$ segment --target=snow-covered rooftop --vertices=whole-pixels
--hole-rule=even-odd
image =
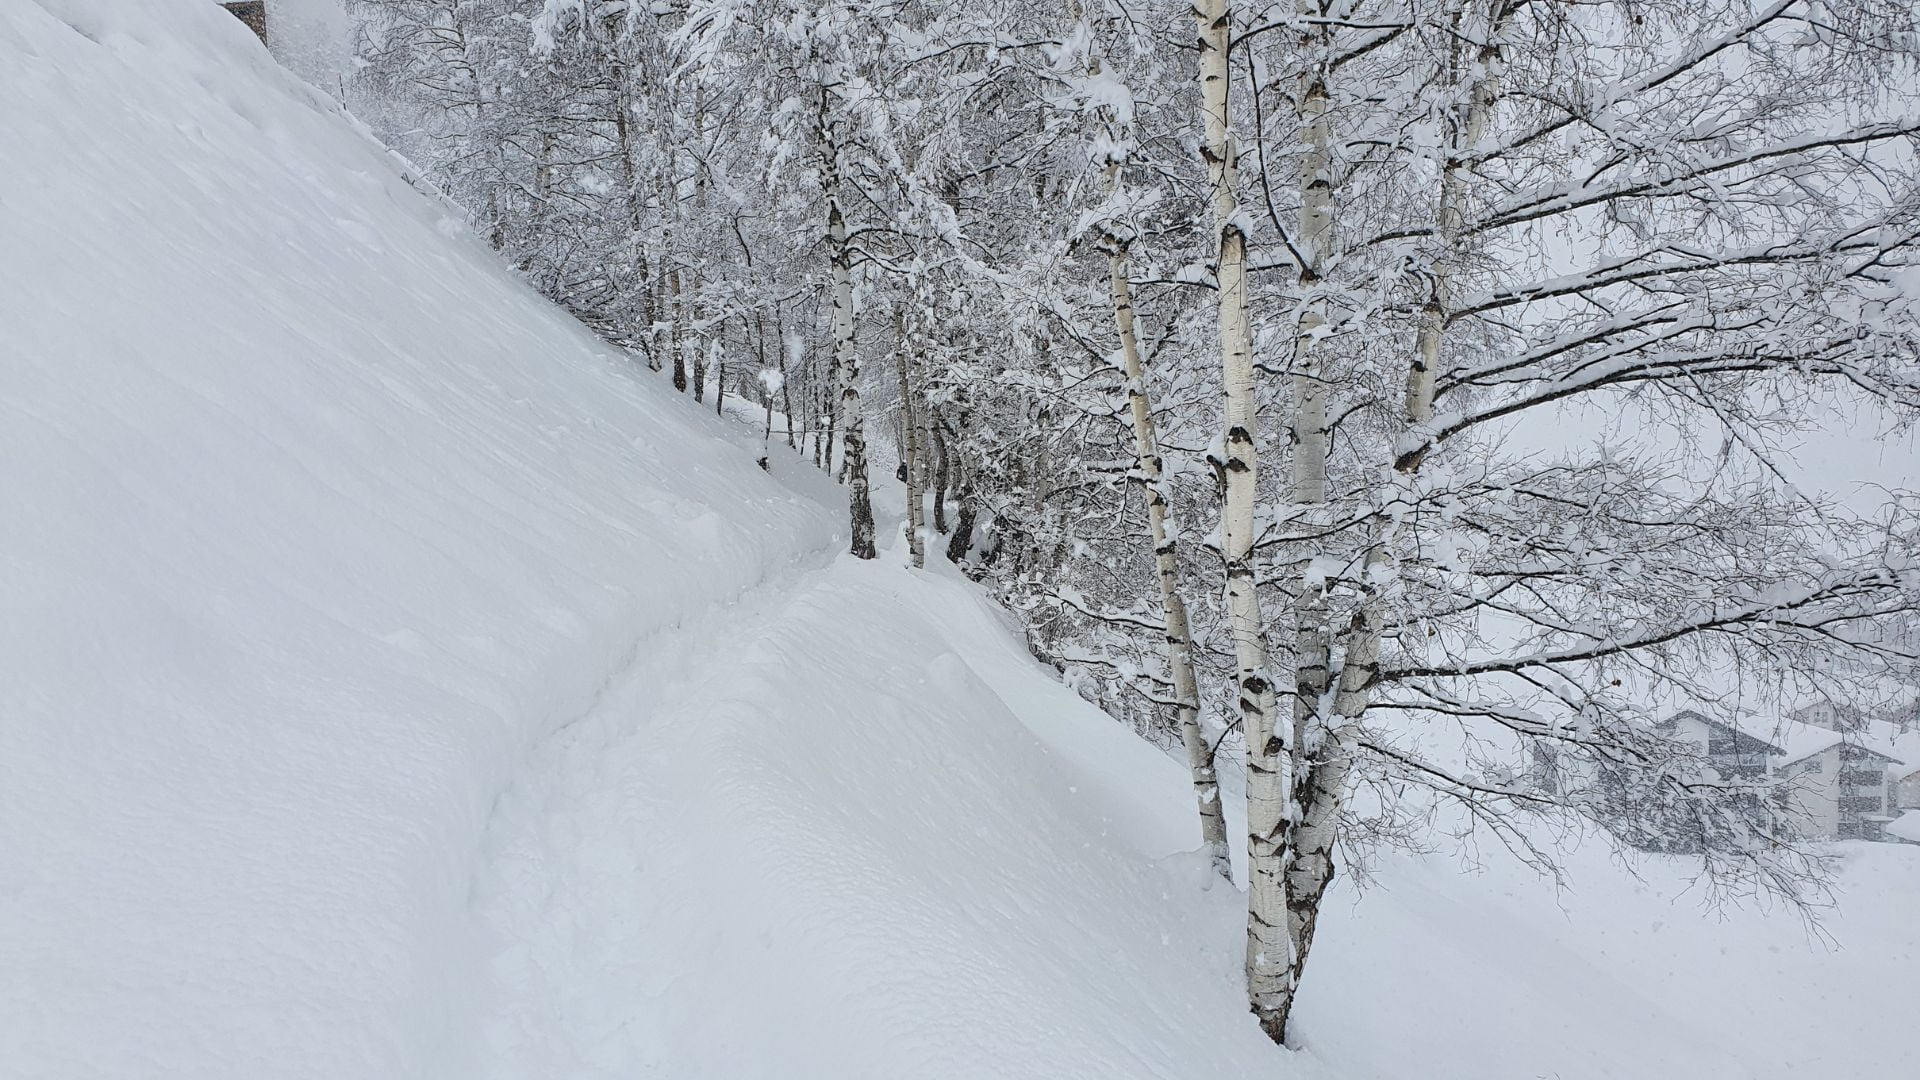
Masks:
[[[1898,762],[1889,766],[1890,773],[1897,777],[1904,777],[1920,771],[1920,731],[1911,730],[1901,733],[1885,723],[1876,723],[1871,729],[1876,740],[1875,747]]]
[[[1843,741],[1843,736],[1840,732],[1803,723],[1789,722],[1782,725],[1780,730],[1773,735],[1772,740],[1784,750],[1778,757],[1784,763],[1796,762],[1821,753]]]
[[[1911,842],[1920,843],[1920,810],[1909,810],[1883,828],[1887,835]]]
[[[1908,765],[1920,767],[1920,733],[1897,733],[1892,726],[1880,721],[1872,721],[1857,730],[1843,732],[1795,721],[1785,721],[1766,737],[1785,751],[1778,757],[1781,764],[1790,764],[1815,755],[1842,743],[1855,746],[1886,759],[1896,770],[1911,771]]]

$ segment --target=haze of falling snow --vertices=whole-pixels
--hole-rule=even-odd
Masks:
[[[1912,12],[1898,3],[1659,1],[1568,9],[1450,0],[1105,5],[383,0],[269,4],[273,56],[211,0],[30,0],[0,13],[0,403],[14,512],[0,524],[0,759],[17,765],[0,791],[0,1072],[56,1077],[1793,1077],[1912,1073],[1920,814],[1911,420],[1919,403]]]

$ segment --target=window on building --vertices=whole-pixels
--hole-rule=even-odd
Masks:
[[[1880,813],[1885,809],[1882,797],[1877,796],[1843,796],[1838,799],[1838,808],[1843,816],[1867,813]]]

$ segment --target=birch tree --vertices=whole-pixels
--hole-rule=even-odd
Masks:
[[[843,149],[841,122],[835,111],[833,97],[841,77],[831,64],[821,64],[817,128],[820,180],[826,211],[826,249],[831,272],[833,345],[843,469],[848,487],[852,554],[866,560],[876,556],[865,442],[865,420],[861,400],[859,351],[856,346],[853,277],[853,254],[843,198]]]
[[[924,471],[921,429],[916,407],[916,371],[925,365],[921,353],[922,330],[917,325],[909,332],[906,315],[902,312],[896,323],[896,358],[900,404],[902,471],[906,492],[905,530],[909,548],[909,565],[922,570],[925,565],[923,506],[924,502]]]
[[[1790,483],[1781,450],[1841,394],[1904,418],[1917,406],[1912,312],[1893,292],[1914,254],[1914,185],[1897,167],[1915,130],[1901,8],[1863,4],[1844,17],[1819,3],[1625,4],[1577,8],[1472,0],[1412,4],[1312,3],[1241,31],[1246,49],[1270,48],[1269,69],[1291,69],[1293,109],[1266,113],[1264,168],[1295,162],[1296,206],[1273,211],[1265,271],[1291,279],[1277,306],[1294,320],[1294,488],[1270,535],[1279,577],[1296,602],[1294,810],[1281,818],[1291,973],[1249,985],[1264,1029],[1283,1038],[1354,785],[1419,785],[1549,867],[1518,814],[1583,809],[1630,844],[1678,834],[1722,887],[1799,893],[1813,870],[1765,799],[1653,735],[1645,719],[1651,700],[1724,698],[1729,684],[1786,694],[1824,665],[1848,665],[1892,681],[1913,658],[1861,646],[1863,627],[1912,607],[1917,579],[1899,552],[1908,524],[1853,520]],[[1634,418],[1634,438],[1567,439],[1547,457],[1515,450],[1512,422],[1530,413],[1560,416],[1576,401]],[[1549,745],[1562,773],[1551,794],[1507,782],[1485,739]],[[1688,466],[1687,445],[1713,437],[1712,459]],[[1268,951],[1256,918],[1249,950]],[[1222,309],[1231,281],[1223,242]]]
[[[1128,218],[1133,197],[1125,186],[1125,166],[1132,140],[1133,91],[1112,72],[1096,42],[1100,35],[1092,19],[1073,5],[1077,32],[1088,52],[1069,84],[1076,100],[1092,106],[1100,121],[1098,136],[1092,143],[1092,163],[1104,178],[1104,204],[1094,211],[1092,228],[1106,263],[1107,285],[1133,441],[1135,479],[1144,500],[1147,544],[1153,560],[1175,720],[1193,783],[1204,852],[1216,874],[1229,882],[1233,879],[1228,837],[1215,758],[1214,739],[1201,723],[1201,702],[1186,604],[1182,594],[1176,535],[1169,518],[1171,508],[1134,308],[1130,251],[1137,231]]]
[[[1258,422],[1247,289],[1247,237],[1238,202],[1238,148],[1229,116],[1229,52],[1233,26],[1232,11],[1225,0],[1200,0],[1193,8],[1198,27],[1200,103],[1204,139],[1201,144],[1210,186],[1212,224],[1217,236],[1214,259],[1218,337],[1224,396],[1223,427],[1217,460],[1223,479],[1221,547],[1235,656],[1234,690],[1247,747],[1249,894],[1245,971],[1254,1011],[1273,1038],[1281,1038],[1293,953],[1283,869],[1291,786],[1290,738],[1277,721],[1277,697],[1271,672],[1253,558],[1258,470]]]

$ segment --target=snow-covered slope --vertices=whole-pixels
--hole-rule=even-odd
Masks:
[[[654,634],[834,544],[835,517],[763,476],[729,429],[680,405],[511,278],[327,100],[280,70],[238,21],[207,0],[12,0],[0,6],[0,667],[0,1076],[385,1077],[474,1074],[476,1000],[488,951],[466,911],[489,810],[532,741],[592,708],[607,678]]]
[[[280,72],[236,22],[203,0],[12,0],[0,6],[0,611],[0,1077],[667,1078],[671,1080],[1361,1078],[1714,1078],[1920,1075],[1911,1018],[1920,1012],[1920,848],[1848,846],[1831,951],[1785,913],[1702,914],[1676,868],[1653,860],[1630,882],[1596,849],[1575,853],[1573,890],[1563,895],[1495,857],[1471,877],[1452,858],[1384,859],[1377,889],[1333,904],[1303,998],[1296,1054],[1266,1045],[1238,1003],[1238,893],[1206,885],[1180,768],[1080,701],[1032,663],[1000,615],[953,575],[840,559],[838,489],[777,451],[771,477],[753,467],[752,433],[713,420],[527,292],[325,99]]]

